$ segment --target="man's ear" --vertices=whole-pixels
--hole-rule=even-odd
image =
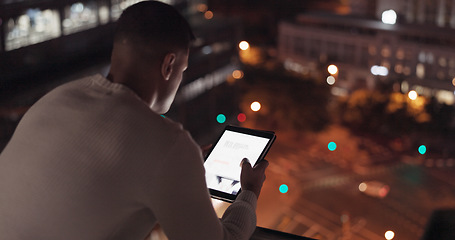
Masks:
[[[166,54],[163,60],[161,67],[161,73],[163,77],[165,80],[169,80],[173,70],[174,65],[176,58],[176,54],[174,53],[169,53],[167,54]]]

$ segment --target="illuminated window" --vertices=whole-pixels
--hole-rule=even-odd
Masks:
[[[124,10],[128,7],[134,4],[145,0],[111,0],[111,17],[113,21],[117,20],[120,16],[123,11]],[[169,4],[171,4],[171,1],[161,1]]]
[[[441,90],[437,92],[435,96],[437,100],[441,103],[444,103],[448,105],[453,105],[455,102],[455,97],[452,91]]]
[[[418,56],[418,58],[419,62],[425,62],[426,56],[425,52],[420,52]]]
[[[426,57],[426,60],[428,64],[433,64],[434,62],[434,55],[432,53],[428,53]]]
[[[381,51],[381,55],[385,58],[387,58],[391,56],[391,51],[390,47],[386,46],[384,46]]]
[[[409,91],[409,85],[407,81],[403,81],[401,85],[401,89],[403,93],[405,93]]]
[[[386,68],[389,69],[391,69],[391,66],[390,62],[386,61],[382,61],[381,65]]]
[[[109,22],[109,7],[105,3],[101,5],[98,10],[100,24],[105,24]]]
[[[6,22],[5,41],[5,50],[8,51],[19,48],[34,44],[55,38],[61,36],[60,25],[60,18],[58,10],[52,9],[41,10],[39,9],[28,9],[24,14],[15,18],[11,18]]]
[[[398,49],[396,53],[396,58],[400,60],[403,60],[405,57],[405,53],[403,49]]]
[[[123,10],[121,7],[121,4],[119,4],[123,1],[117,0],[112,0],[111,3],[111,17],[113,21],[117,20],[120,16]]]
[[[403,73],[403,65],[401,64],[396,64],[394,68],[395,72],[400,74]]]
[[[446,58],[442,57],[440,57],[438,61],[439,65],[442,67],[446,67],[447,66],[447,62]]]
[[[368,51],[370,55],[375,56],[377,52],[376,47],[372,45],[371,44],[368,48]]]
[[[423,79],[425,76],[425,67],[422,63],[418,63],[420,64],[417,64],[416,69],[416,73],[417,77]]]
[[[92,2],[80,3],[82,2],[78,2],[71,5],[66,6],[64,11],[63,30],[64,35],[66,35],[77,32],[89,29],[97,26],[98,22],[98,13],[96,3]]]

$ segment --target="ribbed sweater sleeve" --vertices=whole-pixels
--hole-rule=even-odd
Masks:
[[[179,135],[174,144],[168,151],[165,162],[161,172],[154,173],[155,177],[159,175],[160,184],[155,185],[156,181],[152,184],[154,191],[150,203],[150,207],[170,240],[174,240],[187,239],[191,240],[206,239],[229,239],[244,240],[249,239],[255,228],[256,224],[256,216],[255,212],[257,200],[255,194],[249,191],[245,191],[240,194],[237,199],[227,210],[221,220],[218,219],[212,205],[206,184],[202,157],[200,149],[187,133]]]
[[[225,230],[224,233],[224,239],[249,239],[253,233],[255,229],[256,225],[256,212],[257,197],[253,192],[249,191],[242,191],[237,198],[235,202],[228,207],[223,215],[222,219],[223,226]]]

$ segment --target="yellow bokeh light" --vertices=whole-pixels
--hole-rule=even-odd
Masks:
[[[198,10],[198,11],[202,12],[206,12],[208,10],[208,6],[205,4],[198,4],[197,8]]]
[[[417,92],[413,90],[409,92],[408,95],[409,99],[414,100],[416,100],[418,96]]]
[[[240,79],[243,78],[244,74],[241,70],[234,70],[232,74],[232,77],[236,79]]]
[[[334,85],[336,81],[336,79],[332,76],[328,76],[326,80],[326,82],[330,85]]]
[[[239,44],[239,48],[242,50],[247,50],[249,47],[249,43],[246,41],[241,41]]]
[[[252,111],[255,111],[256,112],[260,110],[261,108],[261,104],[259,102],[255,101],[256,102],[251,103],[250,107]]]
[[[453,86],[455,86],[455,78],[453,78],[452,81]]]
[[[329,73],[333,75],[337,73],[338,71],[338,70],[337,66],[332,64],[333,65],[329,65],[327,69]]]
[[[395,233],[393,231],[389,230],[390,231],[386,231],[384,236],[385,236],[386,239],[389,240],[393,239],[395,235]]]
[[[204,17],[207,19],[212,19],[214,15],[212,11],[207,11],[204,13]]]

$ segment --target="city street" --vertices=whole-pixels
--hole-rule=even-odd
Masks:
[[[303,136],[295,142],[296,134],[277,133],[277,140],[267,158],[270,164],[265,185],[258,205],[258,225],[316,239],[384,239],[384,233],[389,230],[396,232],[394,239],[409,240],[419,239],[422,235],[429,216],[433,210],[443,208],[455,208],[454,167],[428,167],[422,164],[405,162],[397,155],[391,162],[389,153],[384,155],[384,164],[370,165],[364,161],[357,164],[355,156],[359,155],[358,160],[370,157],[368,152],[361,151],[355,146],[351,146],[349,154],[353,159],[344,159],[342,147],[355,142],[356,136],[345,135],[346,139],[338,139],[339,146],[333,153],[327,149],[328,140],[325,144],[319,140],[332,131],[342,131],[342,127],[337,126],[326,132],[322,132],[313,136]],[[390,186],[390,193],[383,199],[368,196],[359,191],[358,185],[365,180],[377,180]],[[289,187],[288,193],[280,193],[279,187],[283,183]],[[332,135],[336,138],[341,135]]]
[[[266,157],[270,164],[257,208],[257,226],[320,240],[433,240],[441,237],[423,238],[433,214],[439,210],[455,210],[455,37],[455,1],[393,1],[389,0],[293,1],[192,1],[168,1],[189,20],[195,38],[189,50],[188,68],[170,110],[161,116],[180,123],[200,146],[212,145],[227,124],[275,132],[277,138]],[[8,0],[0,3],[0,80],[0,153],[8,143],[22,117],[35,102],[52,89],[62,84],[94,74],[106,76],[109,72],[114,29],[121,12],[135,1],[126,0],[96,1],[30,1]],[[229,204],[213,199],[214,206],[220,218]],[[455,213],[446,218],[450,234],[455,233]],[[168,239],[158,234],[150,239]],[[113,73],[118,69],[114,63]]]
[[[414,155],[399,155],[371,139],[355,135],[348,128],[332,123],[320,131],[277,130],[277,139],[266,158],[270,163],[265,184],[258,203],[258,226],[322,240],[349,239],[379,240],[384,239],[384,233],[389,230],[396,232],[394,239],[405,240],[416,240],[422,236],[429,217],[434,210],[444,208],[455,208],[455,168],[453,159],[432,159],[415,151]],[[359,191],[359,183],[371,180],[379,181],[390,186],[390,193],[382,199],[366,195]],[[211,129],[209,136],[200,142],[208,142],[224,128],[222,123]],[[245,127],[256,128],[249,113],[246,121],[240,124]],[[221,85],[213,97],[220,98],[219,94],[225,92],[226,85]],[[289,189],[285,194],[279,191],[281,184],[286,184]],[[327,148],[330,142],[336,143],[336,148],[333,152]],[[208,113],[217,113],[216,108]],[[195,105],[190,102],[186,107]],[[29,96],[39,95],[39,92]],[[232,119],[236,116],[227,116]],[[205,98],[199,101],[205,102]],[[208,132],[204,128],[202,132]]]

